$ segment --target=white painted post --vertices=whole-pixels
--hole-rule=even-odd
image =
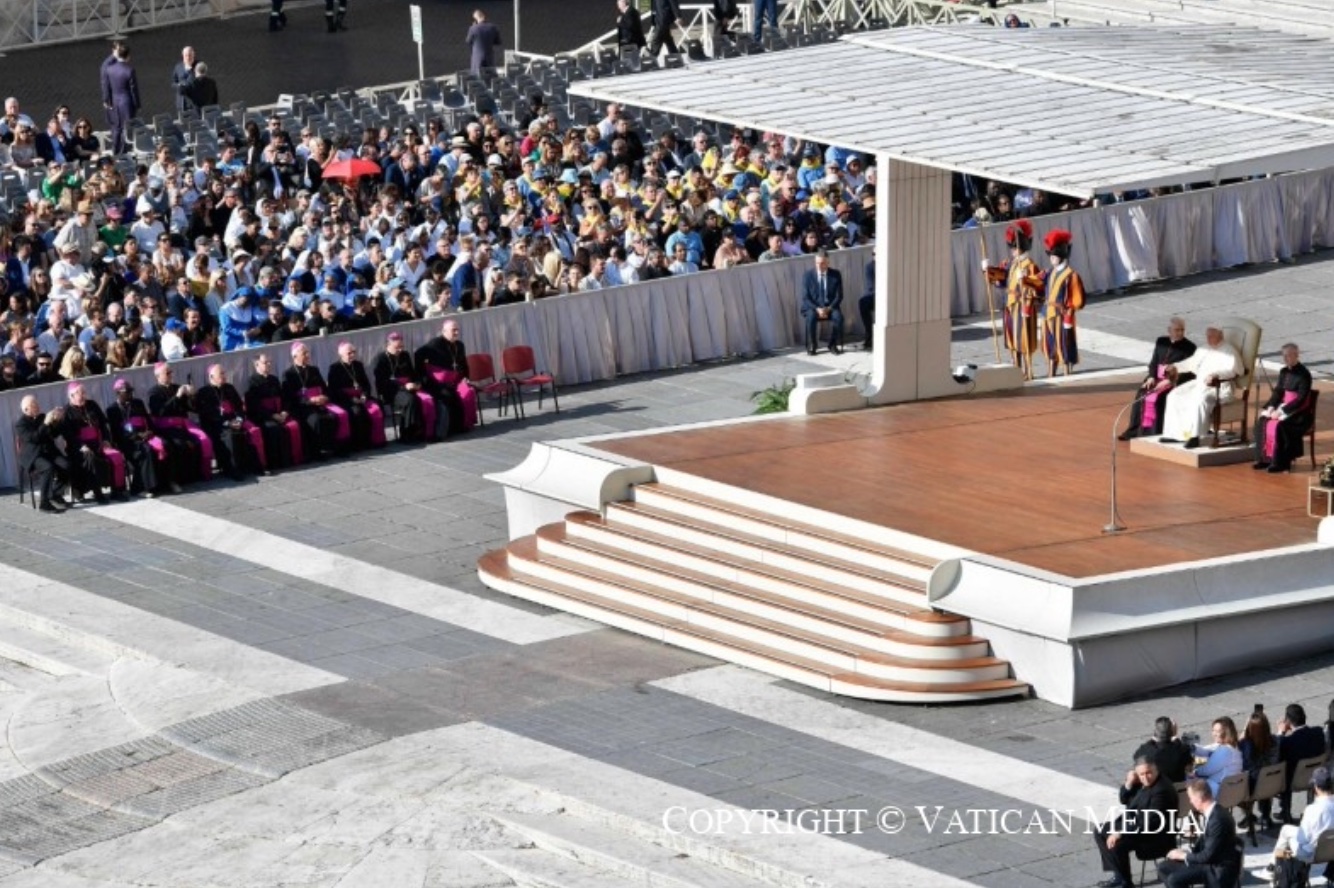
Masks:
[[[417,4],[411,4],[410,9],[411,24],[413,39],[417,46],[419,74],[419,82],[424,80],[423,38],[422,15],[422,7]]]

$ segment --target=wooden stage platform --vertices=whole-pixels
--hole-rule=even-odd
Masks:
[[[1018,392],[944,399],[848,413],[748,423],[600,441],[591,445],[608,452],[1076,578],[1315,542],[1317,521],[1306,516],[1307,485],[1316,479],[1305,456],[1289,475],[1269,475],[1246,464],[1197,470],[1131,454],[1127,444],[1119,443],[1119,510],[1127,531],[1111,536],[1100,533],[1108,520],[1110,423],[1130,398],[1135,377],[1030,388]],[[1325,451],[1331,420],[1318,422],[1317,452]]]

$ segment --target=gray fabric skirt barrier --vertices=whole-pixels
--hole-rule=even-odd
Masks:
[[[540,369],[551,370],[561,384],[585,383],[624,374],[667,369],[697,362],[800,345],[804,334],[798,311],[800,282],[811,260],[798,257],[770,262],[483,310],[458,316],[469,353],[490,353],[501,375],[501,353],[507,345],[532,345]],[[1039,252],[1043,233],[1058,226],[1072,230],[1075,241],[1072,263],[1082,275],[1089,293],[1103,292],[1135,282],[1176,277],[1242,264],[1267,262],[1334,245],[1334,169],[1257,180],[1221,188],[1042,217],[1034,221]],[[992,263],[1005,259],[1004,224],[952,232],[953,316],[987,311],[987,295],[979,265],[984,249]],[[0,486],[17,485],[12,429],[24,394],[36,394],[45,410],[65,402],[64,383],[0,393]],[[862,334],[856,303],[866,289],[865,268],[873,249],[869,246],[831,253],[831,264],[844,274],[845,339],[855,342]],[[206,384],[208,366],[219,361],[243,393],[257,348],[177,362],[175,380]],[[322,371],[335,360],[337,343],[345,339],[355,343],[368,366],[382,348],[389,328],[382,327],[341,336],[304,339]],[[414,350],[439,332],[439,319],[395,325]],[[112,401],[112,375],[85,379],[89,395],[105,407]],[[151,367],[125,371],[142,395],[153,384]],[[287,344],[268,346],[278,375],[290,365]]]

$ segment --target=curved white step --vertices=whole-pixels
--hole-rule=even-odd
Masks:
[[[817,555],[823,555],[923,582],[929,578],[935,559],[926,559],[907,552],[894,552],[886,548],[858,541],[818,527],[792,522],[699,494],[654,484],[644,484],[633,487],[634,502],[668,513],[736,531]]]
[[[590,512],[578,512],[566,517],[566,535],[635,557],[670,563],[724,581],[740,583],[793,600],[841,612],[851,617],[869,620],[888,620],[892,626],[904,621],[905,615],[920,614],[930,619],[912,619],[905,630],[928,637],[947,637],[969,633],[969,621],[958,617],[944,619],[929,608],[924,593],[886,595],[890,590],[879,587],[879,592],[866,592],[843,583],[823,580],[808,570],[793,570],[746,557],[742,551],[697,547],[676,536],[668,536],[643,529],[618,526]]]
[[[692,545],[742,557],[788,570],[805,573],[823,582],[838,583],[857,590],[915,606],[924,607],[928,604],[924,592],[899,585],[870,569],[809,553],[801,553],[785,549],[777,544],[756,539],[741,532],[704,523],[636,503],[613,503],[606,506],[606,517],[609,524],[677,538]]]
[[[576,524],[567,524],[563,531],[558,527],[542,528],[537,535],[538,550],[546,555],[676,592],[782,624],[894,656],[939,660],[958,660],[985,656],[989,651],[987,642],[966,636],[955,642],[914,634],[916,621],[907,615],[881,611],[877,620],[850,616],[823,606],[828,596],[820,601],[806,602],[782,598],[781,594],[751,587],[746,584],[704,576],[666,562],[640,557],[624,557],[618,550],[605,551],[581,537],[565,536]],[[819,590],[811,590],[813,599]]]

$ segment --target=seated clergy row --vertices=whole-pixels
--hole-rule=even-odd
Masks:
[[[1171,318],[1167,335],[1158,338],[1126,430],[1120,436],[1122,440],[1144,436],[1161,436],[1163,443],[1182,443],[1187,449],[1198,447],[1202,436],[1210,429],[1215,404],[1233,402],[1238,395],[1232,382],[1244,373],[1243,361],[1235,348],[1225,340],[1222,328],[1214,324],[1206,327],[1206,345],[1198,347],[1186,337],[1184,320]],[[1281,349],[1284,366],[1268,400],[1257,413],[1253,439],[1256,451],[1255,468],[1273,473],[1288,472],[1293,461],[1304,454],[1303,440],[1315,420],[1312,373],[1301,363],[1299,346],[1286,342]]]
[[[114,381],[115,401],[104,411],[76,380],[67,387],[67,405],[43,414],[34,395],[25,398],[15,427],[20,471],[26,472],[43,511],[58,512],[68,505],[57,493],[68,486],[74,501],[89,493],[106,503],[105,487],[117,495],[180,492],[180,483],[211,479],[214,466],[235,479],[384,444],[386,413],[392,414],[405,440],[431,441],[471,429],[477,420],[478,398],[467,377],[467,355],[456,320],[446,320],[440,334],[413,353],[407,350],[401,333],[392,332],[368,372],[351,342],[339,343],[338,358],[324,375],[311,361],[309,349],[300,341],[291,344],[291,365],[279,378],[267,353],[257,356],[243,396],[219,364],[210,367],[206,386],[177,385],[172,364],[155,365],[156,384],[143,401],[125,377]]]

